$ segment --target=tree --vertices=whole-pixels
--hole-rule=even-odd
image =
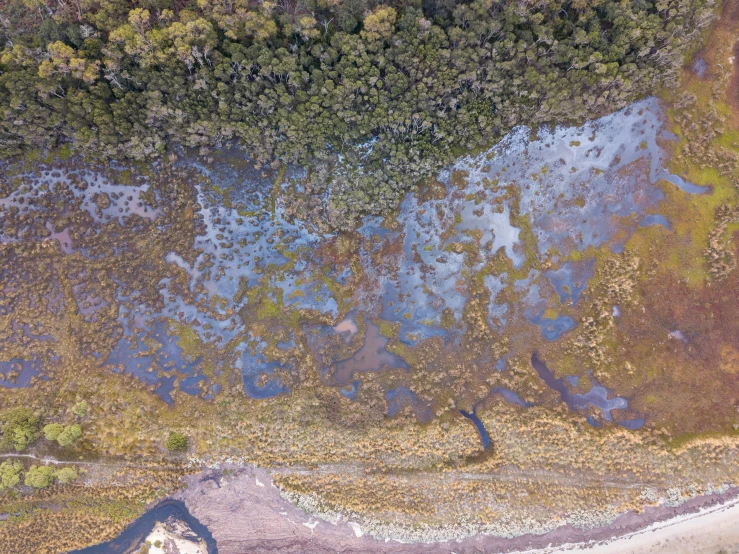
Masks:
[[[39,432],[40,418],[34,414],[30,408],[16,408],[0,414],[0,425],[2,425],[2,440],[0,440],[0,447],[5,448],[14,447],[16,451],[21,451],[36,440],[39,436]]]
[[[60,446],[65,447],[70,445],[79,438],[82,434],[82,430],[80,425],[76,424],[65,427],[57,437],[57,441]]]
[[[324,213],[315,215],[337,228],[350,229],[364,214],[382,215],[395,208],[414,183],[426,179],[452,160],[456,152],[488,146],[517,124],[534,126],[597,117],[673,83],[685,56],[712,18],[714,0],[662,0],[658,2],[563,0],[505,2],[501,0],[426,0],[419,2],[348,0],[190,0],[182,3],[169,0],[79,0],[54,3],[52,18],[43,0],[26,0],[34,6],[28,28],[0,27],[0,156],[18,156],[29,150],[71,145],[79,153],[120,160],[154,160],[177,146],[208,148],[234,142],[261,165],[279,160],[326,168],[316,183],[315,194],[331,192]]]
[[[389,38],[392,34],[397,16],[396,10],[389,6],[381,5],[375,8],[372,13],[366,16],[363,23],[364,25],[363,36],[373,41]]]
[[[77,471],[72,467],[65,467],[56,471],[55,476],[57,480],[60,484],[68,484],[76,480],[78,476]]]
[[[82,435],[82,429],[79,424],[75,424],[67,426],[57,423],[52,423],[47,425],[43,429],[44,435],[47,440],[56,440],[61,447],[69,446]]]
[[[170,451],[175,452],[179,452],[187,450],[188,446],[188,440],[186,436],[180,433],[176,432],[170,432],[165,444],[166,448]]]
[[[25,485],[35,488],[44,488],[49,486],[53,483],[55,472],[54,468],[50,466],[34,466],[36,465],[30,467],[26,473],[24,481]]]
[[[74,49],[60,41],[48,45],[49,58],[41,62],[38,71],[39,76],[43,78],[52,78],[56,76],[64,77],[62,76],[70,75],[87,83],[92,83],[97,79],[100,69],[100,63],[98,60],[90,61],[78,56]]]
[[[0,490],[9,489],[13,487],[20,482],[20,474],[23,468],[23,464],[17,460],[5,460],[0,466]]]
[[[44,426],[43,431],[45,438],[52,441],[57,440],[58,436],[61,434],[64,429],[64,426],[58,423],[51,423]]]

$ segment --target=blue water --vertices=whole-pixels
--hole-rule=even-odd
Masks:
[[[541,327],[542,336],[549,341],[553,341],[558,339],[565,333],[575,328],[576,324],[572,317],[559,315],[554,319],[545,318],[543,317],[544,311],[542,310],[537,316],[529,317],[529,320],[533,323]]]
[[[121,337],[104,364],[112,366],[114,371],[122,371],[134,376],[148,385],[156,385],[154,392],[163,400],[169,404],[174,403],[170,393],[174,390],[175,376],[165,377],[160,375],[161,372],[169,372],[173,370],[183,377],[179,384],[180,390],[191,395],[199,395],[201,391],[197,385],[197,381],[207,381],[206,377],[196,373],[202,358],[191,359],[186,358],[182,349],[177,343],[179,338],[169,333],[169,324],[167,320],[162,319],[149,322],[152,331],[140,333],[137,337]],[[158,348],[152,350],[144,342],[145,336],[161,344]]]
[[[599,384],[589,372],[589,377],[592,383],[591,389],[586,394],[574,394],[568,389],[566,379],[557,379],[535,352],[531,357],[532,365],[546,385],[559,393],[561,398],[573,412],[582,410],[592,405],[602,411],[603,417],[606,421],[613,421],[612,410],[628,409],[628,401],[622,397],[608,398],[609,393],[607,389]],[[619,422],[625,427],[631,429],[639,429],[644,423],[643,418]],[[594,424],[590,418],[589,423]]]
[[[277,378],[274,378],[261,386],[258,383],[260,376],[258,375],[246,375],[242,374],[242,379],[245,392],[252,398],[257,399],[263,399],[272,397],[289,392],[289,388],[281,384]]]
[[[38,358],[33,357],[27,360],[19,358],[13,359],[7,362],[0,362],[0,374],[4,375],[6,379],[0,380],[0,387],[7,388],[21,388],[30,386],[32,378],[39,376],[42,361]],[[16,375],[15,382],[9,381],[8,376],[13,371]]]
[[[464,410],[459,410],[462,415],[472,421],[476,427],[480,435],[481,440],[485,449],[487,449],[490,447],[491,441],[487,431],[484,426],[484,425],[477,415],[476,412],[476,406],[471,413]]]
[[[533,406],[534,404],[529,403],[520,398],[518,394],[508,389],[500,387],[498,387],[491,390],[491,394],[499,394],[508,402],[527,408]]]
[[[407,405],[411,405],[415,402],[416,398],[415,394],[409,389],[401,386],[391,390],[386,393],[386,398],[388,406],[387,416],[393,417],[399,413],[402,408]]]
[[[646,216],[645,216],[639,224],[640,227],[645,227],[653,225],[661,225],[668,229],[671,229],[671,226],[669,222],[663,215],[659,214],[651,214]]]
[[[291,370],[292,366],[274,361],[268,361],[262,353],[262,350],[266,347],[266,343],[261,342],[256,345],[256,351],[252,354],[248,346],[243,356],[238,360],[237,367],[241,370],[243,386],[245,391],[251,398],[258,399],[263,399],[275,396],[289,392],[289,388],[281,383],[276,377],[268,381],[261,386],[258,384],[262,374],[273,374],[276,369],[286,369]]]
[[[201,393],[198,383],[207,379],[202,375],[196,375],[185,378],[180,381],[180,389],[188,394],[193,395],[197,395]]]
[[[367,318],[365,322],[365,336],[363,346],[351,357],[337,362],[334,366],[333,379],[335,383],[343,385],[349,382],[355,373],[380,370],[384,366],[400,369],[407,369],[408,365],[402,358],[387,350],[390,339],[381,335],[379,327]]]
[[[698,57],[695,61],[692,67],[693,70],[699,78],[703,78],[707,69],[708,69],[708,64],[702,57]]]
[[[545,272],[544,275],[550,282],[560,297],[560,301],[563,305],[570,298],[573,305],[577,305],[580,294],[585,289],[590,278],[592,278],[594,265],[594,259],[586,262],[566,262],[558,269]]]
[[[347,398],[351,400],[356,400],[359,391],[360,385],[360,381],[356,380],[350,384],[340,389],[340,393]]]
[[[623,427],[632,430],[637,430],[643,427],[645,420],[641,418],[636,418],[634,419],[622,420],[617,423]]]
[[[157,386],[154,390],[154,393],[167,403],[171,405],[174,401],[171,395],[174,389],[174,385],[176,378],[174,375],[169,377],[165,376],[159,377]]]
[[[710,191],[710,187],[704,186],[699,186],[684,180],[683,178],[678,175],[672,174],[667,175],[663,175],[662,178],[673,184],[685,192],[691,194],[702,194],[706,193]]]

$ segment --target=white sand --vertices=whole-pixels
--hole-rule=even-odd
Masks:
[[[146,539],[151,545],[149,549],[149,554],[207,554],[207,548],[203,545],[184,539],[177,534],[168,531],[162,523],[157,523]],[[157,541],[160,541],[160,547],[155,546]]]
[[[566,545],[557,547],[526,551],[527,554],[549,554],[577,552],[588,552],[592,554],[717,554],[723,550],[727,554],[739,554],[739,498],[728,501],[724,505],[713,506],[692,514],[683,515],[667,521],[654,524],[643,530],[629,534],[605,543],[586,543]]]

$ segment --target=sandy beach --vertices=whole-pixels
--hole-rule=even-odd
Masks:
[[[594,554],[739,554],[739,499],[735,498],[724,503],[700,510],[694,513],[682,515],[669,520],[651,525],[645,529],[603,543],[567,544],[556,547],[524,551],[528,554],[550,554],[578,552],[589,552]]]
[[[647,508],[641,513],[629,512],[620,516],[610,526],[587,530],[564,526],[542,535],[528,535],[509,539],[491,536],[475,536],[456,541],[433,543],[405,543],[377,540],[366,535],[356,522],[330,523],[316,518],[299,509],[281,496],[267,471],[255,468],[244,468],[228,475],[218,470],[209,470],[187,478],[188,487],[174,496],[186,504],[191,514],[208,527],[218,544],[219,554],[299,553],[304,554],[355,553],[370,554],[476,554],[486,553],[549,554],[586,551],[595,554],[675,554],[686,553],[739,554],[739,489],[733,488],[726,493],[693,498],[678,506],[660,506]]]

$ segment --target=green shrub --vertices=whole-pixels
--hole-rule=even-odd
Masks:
[[[28,486],[35,488],[44,488],[50,486],[53,482],[55,474],[55,469],[50,466],[37,466],[33,465],[26,473],[24,483]]]
[[[166,448],[170,451],[175,452],[179,452],[187,450],[188,446],[188,442],[187,438],[183,434],[176,432],[170,432],[165,444]]]
[[[57,437],[57,441],[59,445],[65,447],[70,445],[79,438],[82,434],[82,430],[80,425],[76,424],[65,427]]]
[[[43,431],[44,435],[47,440],[53,440],[51,441],[57,440],[58,436],[61,434],[64,429],[64,426],[58,423],[52,423],[44,426]]]
[[[78,476],[77,471],[72,467],[65,467],[56,471],[55,476],[57,480],[60,484],[68,484],[76,480]]]
[[[5,460],[0,466],[0,490],[8,489],[13,487],[20,482],[20,474],[23,468],[23,464],[17,460]]]
[[[89,406],[86,401],[81,401],[77,403],[72,407],[72,412],[75,416],[82,417],[86,417]]]
[[[36,416],[30,408],[15,408],[0,414],[0,427],[2,434],[0,441],[0,448],[6,449],[12,446],[17,451],[21,451],[38,439],[39,435],[40,417]]]

